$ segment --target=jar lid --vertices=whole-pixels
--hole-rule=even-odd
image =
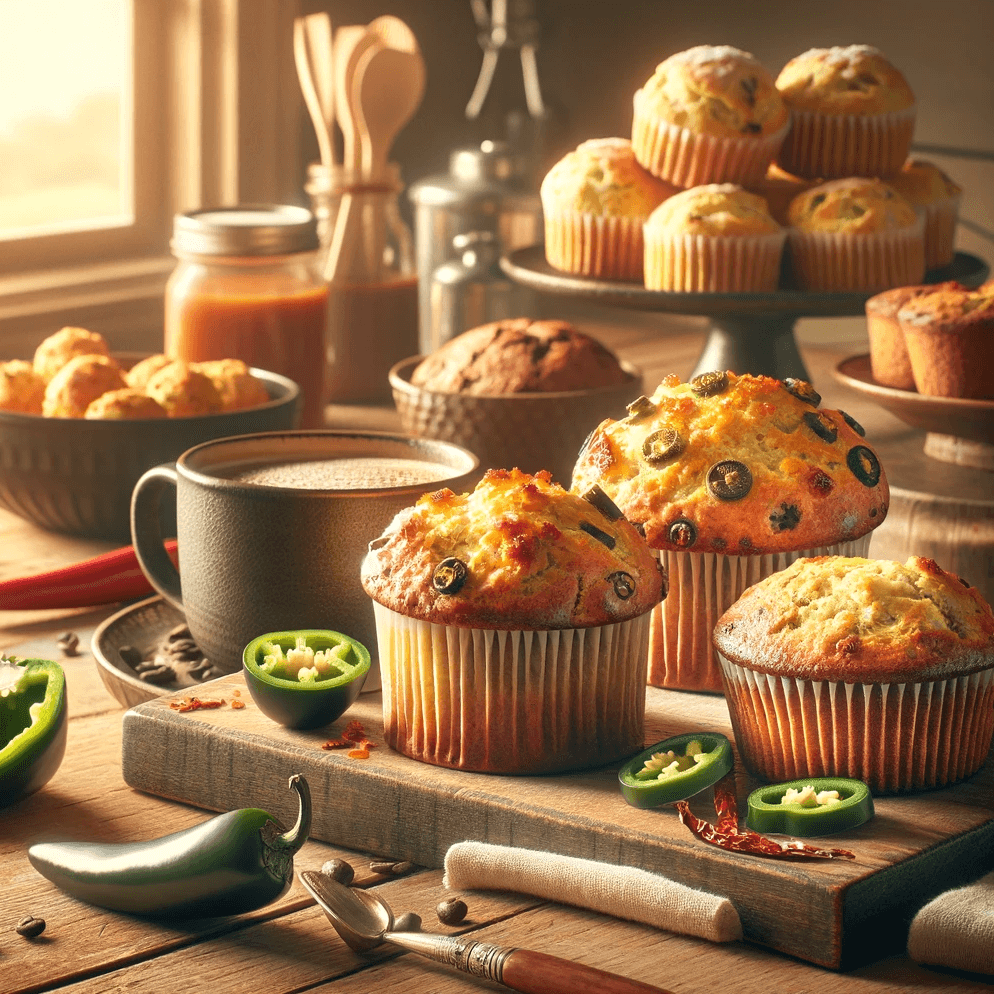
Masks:
[[[202,209],[175,215],[171,247],[174,253],[214,256],[257,256],[280,255],[316,250],[319,245],[315,215],[306,208],[290,205],[240,205],[232,207]]]

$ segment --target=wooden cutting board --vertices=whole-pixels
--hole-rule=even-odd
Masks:
[[[450,844],[469,839],[641,867],[732,900],[741,917],[746,939],[829,968],[844,969],[904,948],[910,916],[932,896],[994,869],[994,763],[990,760],[972,780],[937,792],[875,800],[876,818],[856,829],[821,841],[827,846],[851,849],[857,859],[790,863],[725,852],[698,840],[680,823],[674,807],[640,811],[624,802],[617,785],[618,764],[587,772],[537,777],[512,777],[452,771],[409,760],[383,744],[380,694],[364,694],[339,722],[315,732],[291,732],[269,721],[254,705],[239,673],[203,686],[199,696],[229,702],[220,709],[181,713],[169,707],[183,692],[138,705],[123,715],[123,774],[131,787],[217,811],[255,805],[279,813],[288,776],[298,771],[307,777],[314,801],[313,837],[336,845],[439,868]],[[646,744],[683,732],[713,730],[733,736],[723,697],[647,688]],[[345,751],[323,751],[321,745],[357,717],[378,745],[367,760],[349,759]],[[747,793],[759,784],[736,765],[736,783],[740,814],[745,815]],[[715,821],[711,790],[691,801],[696,815]],[[232,699],[246,702],[239,711],[229,707]]]

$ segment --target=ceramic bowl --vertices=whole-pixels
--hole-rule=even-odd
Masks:
[[[481,470],[492,468],[518,468],[531,474],[544,469],[551,472],[553,480],[568,488],[577,456],[588,434],[606,417],[618,418],[626,416],[626,406],[643,392],[642,372],[627,362],[621,362],[629,378],[619,385],[553,393],[523,393],[487,396],[430,391],[411,384],[411,375],[423,356],[413,356],[393,366],[389,375],[394,398],[405,431],[416,436],[444,440],[463,446],[478,456]]]
[[[174,419],[108,420],[53,418],[0,410],[0,506],[44,528],[74,535],[130,542],[130,505],[133,488],[146,469],[177,459],[187,449],[211,439],[254,432],[291,429],[298,423],[301,394],[298,386],[285,376],[255,368],[251,372],[263,381],[270,396],[269,402],[251,409]],[[138,356],[115,356],[127,369]]]
[[[251,695],[259,709],[275,722],[292,729],[312,729],[325,726],[339,718],[357,699],[370,669],[371,661],[369,650],[359,642],[344,634],[326,630],[302,630],[263,634],[246,645],[243,656],[243,674]],[[305,637],[307,646],[317,651],[345,643],[352,647],[340,675],[313,681],[303,681],[275,676],[263,670],[261,665],[270,645],[278,645],[285,651],[294,648],[298,636]]]

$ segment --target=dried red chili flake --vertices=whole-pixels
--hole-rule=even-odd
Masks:
[[[676,802],[680,820],[696,838],[723,849],[768,858],[793,860],[812,859],[855,859],[855,854],[845,849],[821,849],[793,840],[781,842],[768,838],[748,829],[741,831],[738,826],[737,804],[733,787],[728,776],[714,786],[714,803],[718,818],[715,826],[693,815],[687,802],[683,800]]]
[[[245,706],[245,702],[238,700],[232,700],[230,706],[233,709],[243,709]]]
[[[352,720],[345,729],[340,738],[330,740],[323,744],[322,749],[329,750],[348,748],[352,750],[347,754],[352,758],[369,758],[369,748],[375,748],[375,744],[368,740],[366,731],[360,720]]]
[[[224,699],[216,700],[203,700],[196,697],[187,697],[177,701],[172,701],[169,706],[174,710],[181,712],[186,712],[204,709],[216,709],[222,707],[226,703]]]

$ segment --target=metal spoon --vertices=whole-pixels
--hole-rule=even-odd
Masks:
[[[301,871],[300,881],[322,908],[336,930],[349,947],[358,952],[367,952],[386,942],[526,994],[670,994],[663,989],[553,956],[528,950],[495,946],[463,937],[414,932],[394,931],[394,916],[388,904],[374,892],[345,886],[328,875],[313,871]]]

